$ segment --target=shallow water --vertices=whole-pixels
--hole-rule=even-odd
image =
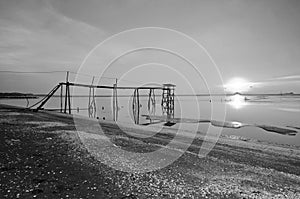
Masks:
[[[177,96],[175,104],[175,117],[191,118],[198,119],[213,119],[211,116],[212,104],[215,110],[225,105],[226,111],[226,121],[233,121],[250,124],[263,125],[268,125],[282,127],[289,127],[299,132],[300,124],[300,96],[242,96],[236,95],[229,97],[224,97],[216,96],[212,98],[214,103],[210,102],[211,98],[207,96]],[[237,129],[227,128],[222,128],[222,134],[230,135],[234,135],[284,144],[291,144],[300,146],[300,132],[295,136],[287,136],[265,131],[259,128],[250,126]],[[129,97],[118,97],[118,104],[119,108],[118,117],[118,121],[129,123],[133,123],[132,114],[132,99]],[[112,120],[112,101],[111,97],[96,97],[97,115],[100,120]],[[88,97],[72,97],[72,113],[87,116]],[[0,103],[5,104],[16,105],[26,107],[27,103],[25,99],[1,99]],[[46,104],[45,108],[51,108],[60,109],[60,98],[54,97]],[[147,97],[141,97],[141,114],[148,114],[147,107]],[[161,100],[158,95],[156,98],[156,115],[161,115],[162,113],[160,104]],[[199,124],[199,130],[205,132],[210,124]],[[196,124],[182,124],[181,127],[188,129]],[[29,104],[31,105],[40,99],[29,99]],[[149,122],[145,118],[141,117],[139,122],[144,123]]]

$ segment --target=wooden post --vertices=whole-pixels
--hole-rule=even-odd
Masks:
[[[117,96],[118,98],[117,90],[117,86],[118,80],[116,77],[115,88],[115,121],[119,120],[118,119],[118,99]]]
[[[95,95],[95,89],[94,87],[92,91],[93,97],[93,102],[92,100],[93,106],[93,113],[94,113],[93,117],[96,118],[96,113],[97,109],[96,108]],[[93,77],[93,82],[94,80],[94,75]]]
[[[66,85],[65,100],[64,113],[68,112],[67,111],[68,96],[68,92],[69,80],[68,82],[69,75],[69,71],[67,71],[66,80]]]
[[[114,122],[115,120],[115,87],[114,89],[115,85],[114,83],[113,85],[113,89],[112,92],[113,90],[112,95],[113,105],[112,110],[113,108],[112,112],[113,116],[113,118],[112,118]]]
[[[36,111],[41,110],[44,105],[52,96],[59,88],[61,85],[60,84],[58,85],[51,90],[46,97],[36,109]]]
[[[26,100],[27,104],[26,105],[26,109],[29,105],[29,101],[27,95],[25,95]]]
[[[174,95],[175,85],[171,84],[163,84],[163,89],[161,105],[162,107],[162,113],[167,116],[168,119],[173,118],[174,118]]]
[[[64,85],[60,84],[61,89],[60,96],[60,112],[62,112],[63,106],[63,98],[62,100],[63,94],[63,86]]]
[[[155,116],[155,110],[156,112],[155,108],[156,109],[155,94],[154,89],[150,88],[148,100],[148,110],[149,116],[154,116]],[[152,121],[151,117],[150,118],[150,124]]]
[[[94,77],[91,84],[91,87],[89,87],[89,96],[88,101],[89,99],[88,104],[88,114],[90,118],[91,116],[91,93]]]
[[[133,98],[132,106],[133,116],[135,124],[139,124],[139,115],[140,111],[139,108],[140,110],[139,94],[139,90],[137,87],[134,91]]]
[[[118,115],[118,109],[117,94],[117,78],[115,84],[113,84],[113,97],[112,95],[113,99],[113,121],[117,121]]]
[[[139,124],[139,119],[140,111],[140,107],[139,94],[139,89],[137,89],[137,124]]]
[[[96,117],[96,110],[97,112],[96,108],[95,95],[95,88],[93,86],[94,79],[95,77],[93,76],[92,82],[89,88],[89,96],[88,109],[88,113],[89,117],[97,118]]]
[[[69,110],[69,114],[71,114],[71,100],[70,89],[69,82],[68,84],[68,100]]]

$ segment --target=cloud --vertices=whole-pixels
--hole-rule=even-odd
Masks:
[[[253,86],[254,92],[260,91],[261,92],[269,91],[270,92],[274,92],[276,93],[284,91],[288,92],[292,92],[291,91],[299,93],[299,90],[297,85],[299,85],[300,81],[300,75],[288,75],[284,76],[281,76],[268,79],[260,81],[255,82],[255,83]]]
[[[0,14],[1,18],[0,23],[0,67],[5,67],[26,68],[30,70],[43,67],[46,67],[41,69],[47,70],[47,67],[63,67],[67,65],[76,65],[78,66],[84,57],[91,48],[104,38],[104,31],[85,23],[67,17],[57,12],[45,1],[37,3],[37,1],[29,1],[29,5],[24,8],[21,6],[13,5],[7,5],[8,12],[3,16]]]
[[[274,78],[276,80],[283,80],[287,81],[296,80],[300,80],[300,75],[289,75],[287,76],[282,76]]]
[[[92,48],[106,37],[106,32],[101,29],[80,21],[75,20],[58,12],[46,1],[28,0],[30,1],[0,1],[0,70],[29,71],[40,71],[67,70],[76,71],[79,66],[86,55]],[[0,89],[7,91],[15,90],[16,91],[27,91],[32,89],[36,92],[44,93],[58,82],[64,80],[64,74],[52,75],[17,75],[4,73],[0,75]]]

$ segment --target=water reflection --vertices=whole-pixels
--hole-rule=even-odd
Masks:
[[[240,109],[247,105],[246,98],[243,96],[239,94],[235,94],[234,96],[231,96],[228,102],[228,104],[232,106],[232,107],[236,109]]]

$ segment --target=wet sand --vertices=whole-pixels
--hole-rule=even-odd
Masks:
[[[114,170],[97,160],[97,151],[87,150],[79,137],[86,135],[86,141],[90,143],[96,143],[102,137],[98,136],[87,136],[94,129],[87,124],[87,132],[77,132],[72,117],[46,112],[33,112],[7,106],[0,105],[0,126],[1,130],[0,145],[1,152],[0,167],[0,198],[300,198],[300,147],[269,143],[235,136],[222,136],[211,152],[205,158],[199,158],[197,154],[204,138],[200,131],[197,137],[187,151],[171,165],[156,171],[139,174],[133,174]],[[118,146],[126,150],[143,152],[152,151],[168,143],[173,137],[174,130],[167,127],[160,133],[150,138],[141,139],[127,135],[118,129],[114,123],[102,123],[102,127],[105,131],[107,136]],[[136,134],[147,133],[129,126],[124,126],[127,130]]]

